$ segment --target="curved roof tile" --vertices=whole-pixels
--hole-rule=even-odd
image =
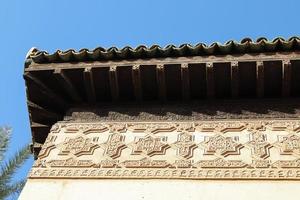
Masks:
[[[300,37],[292,37],[288,39],[284,39],[280,37],[275,38],[272,41],[262,37],[254,41],[249,38],[244,38],[239,42],[231,40],[223,44],[217,43],[212,43],[210,46],[203,43],[199,43],[195,45],[187,44],[183,44],[179,46],[169,45],[162,47],[158,45],[152,45],[150,48],[143,45],[134,48],[127,46],[121,49],[113,47],[107,49],[100,47],[90,50],[85,48],[78,51],[71,49],[64,51],[58,50],[50,55],[47,51],[42,51],[35,49],[31,50],[27,59],[36,63],[46,63],[69,62],[90,61],[113,60],[131,59],[148,58],[178,57],[181,56],[194,56],[219,55],[234,54],[255,53],[268,52],[291,51],[300,50]]]

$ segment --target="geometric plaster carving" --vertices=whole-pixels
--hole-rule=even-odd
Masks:
[[[49,136],[45,141],[44,145],[42,147],[38,157],[40,158],[44,158],[48,156],[51,150],[55,149],[56,148],[54,143],[57,137],[58,136]]]
[[[203,132],[219,132],[223,133],[232,132],[239,132],[245,129],[246,128],[246,124],[244,123],[235,123],[229,122],[217,123],[207,122],[209,123],[205,123],[199,126],[199,130]]]
[[[217,158],[213,160],[204,160],[200,161],[193,166],[195,166],[203,168],[243,168],[248,166],[247,164],[242,162],[243,161],[237,160],[227,160],[229,161],[219,158]]]
[[[91,167],[95,164],[90,160],[78,160],[73,158],[69,158],[65,160],[52,160],[46,163],[47,166],[56,167]]]
[[[165,168],[169,166],[170,164],[164,160],[152,160],[148,158],[144,158],[140,160],[127,160],[122,163],[123,166],[127,168]]]
[[[180,133],[178,136],[178,140],[174,144],[177,148],[177,154],[185,158],[189,158],[193,156],[193,152],[196,147],[197,149],[197,145],[193,142],[194,140],[194,136],[187,133]]]
[[[300,159],[295,159],[297,160],[292,160],[288,161],[282,160],[276,161],[275,164],[274,162],[272,166],[274,167],[287,168],[299,168],[300,166]]]
[[[135,137],[135,141],[133,145],[132,155],[140,154],[144,154],[149,156],[160,155],[164,155],[166,151],[169,147],[169,145],[161,141],[166,141],[166,137],[153,137],[149,135],[145,137]]]
[[[77,156],[86,155],[92,155],[94,150],[99,147],[97,146],[99,145],[92,143],[92,138],[85,138],[81,136],[80,137],[72,138],[66,138],[64,142],[60,145],[60,151],[59,155],[67,155],[70,153]]]
[[[83,177],[90,178],[163,178],[204,179],[267,179],[300,180],[300,149],[299,122],[295,120],[255,121],[243,120],[245,121],[225,121],[205,122],[201,121],[187,122],[127,122],[112,123],[108,122],[89,123],[85,122],[76,123],[62,122],[53,125],[49,134],[32,169],[30,178],[79,178]]]
[[[206,137],[205,136],[205,141],[201,143],[205,148],[205,154],[208,155],[220,155],[225,157],[231,155],[239,155],[240,153],[240,149],[244,146],[236,142],[237,138],[225,137],[224,137],[221,135],[214,135],[216,136]]]
[[[65,129],[65,133],[78,133],[76,132],[80,131],[84,134],[97,133],[101,133],[107,131],[108,129],[107,127],[100,124],[95,125],[95,124],[82,125],[78,124],[68,124]]]
[[[274,145],[277,145],[280,149],[280,153],[283,155],[300,155],[300,137],[298,135],[294,134],[290,134],[287,136],[279,136],[278,139],[279,141]]]
[[[172,124],[161,124],[157,125],[158,124],[154,125],[148,128],[147,131],[150,133],[157,134],[155,133],[164,132],[171,132],[176,130],[176,127]]]
[[[104,155],[110,156],[110,157],[114,159],[120,156],[121,155],[121,151],[126,148],[126,146],[124,142],[125,137],[118,133],[115,133],[110,135],[106,143],[105,144],[106,148],[105,149]]]
[[[109,132],[114,133],[123,133],[127,131],[127,124],[117,123],[113,123],[109,125]]]
[[[270,151],[268,150],[272,147],[270,143],[267,142],[266,135],[261,133],[260,131],[254,131],[250,136],[251,139],[246,145],[250,147],[251,148],[253,157],[258,158],[264,159],[269,157],[270,155]]]

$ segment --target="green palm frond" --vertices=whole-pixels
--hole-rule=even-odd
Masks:
[[[25,146],[15,153],[12,157],[8,159],[4,159],[4,155],[7,153],[8,149],[8,145],[11,138],[11,128],[5,127],[0,127],[0,199],[4,199],[8,197],[15,199],[17,199],[18,194],[20,193],[26,181],[22,180],[17,182],[13,179],[13,177],[16,172],[24,163],[30,156],[31,155],[29,145]]]
[[[9,140],[11,131],[11,129],[7,127],[0,127],[0,160],[1,162],[4,158],[4,154],[6,151],[8,147]]]
[[[6,181],[4,182],[10,181],[15,171],[29,158],[30,154],[30,150],[28,145],[27,145],[17,152],[13,157],[9,159],[9,161],[5,163],[1,166],[0,177],[0,181]]]
[[[22,180],[18,182],[10,185],[5,186],[5,189],[0,188],[0,197],[1,199],[9,196],[16,197],[20,193],[26,182],[25,180]]]
[[[16,183],[12,183],[12,179],[14,174],[23,164],[29,157],[30,155],[30,149],[28,145],[19,150],[12,158],[11,157],[8,161],[1,164],[0,175],[0,199],[3,199],[8,196],[18,194],[21,190],[25,182],[26,181],[21,181]]]

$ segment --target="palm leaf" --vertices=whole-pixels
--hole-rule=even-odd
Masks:
[[[30,154],[29,146],[27,145],[20,150],[10,159],[6,163],[2,164],[0,174],[0,186],[4,186],[9,184],[7,183],[10,183],[13,176],[17,169],[22,166],[23,163],[29,158]]]
[[[20,193],[26,182],[25,180],[22,180],[20,181],[10,185],[5,186],[5,188],[1,188],[0,191],[0,198],[3,199],[6,197],[10,196],[13,197],[18,197],[16,196]]]
[[[1,162],[4,158],[4,154],[6,151],[8,147],[9,140],[11,131],[11,129],[7,127],[0,127],[0,160]]]
[[[8,144],[10,139],[11,133],[11,129],[7,127],[0,127],[0,199],[4,199],[7,197],[15,197],[15,200],[22,189],[25,183],[25,179],[17,182],[13,180],[12,179],[15,173],[23,164],[29,157],[30,155],[30,150],[29,145],[27,145],[22,148],[11,157],[8,161],[4,161],[4,156],[8,149]]]

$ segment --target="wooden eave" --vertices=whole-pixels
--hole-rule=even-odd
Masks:
[[[113,60],[53,63],[37,63],[32,60],[25,68],[24,76],[27,89],[27,99],[34,145],[34,151],[38,152],[45,140],[52,125],[56,122],[63,119],[66,112],[69,108],[84,106],[99,107],[103,104],[108,105],[137,104],[141,105],[147,103],[164,105],[173,102],[208,102],[232,99],[242,102],[246,99],[283,99],[298,98],[300,94],[300,52],[296,51],[288,52],[250,53],[244,54],[176,57],[141,59]]]

